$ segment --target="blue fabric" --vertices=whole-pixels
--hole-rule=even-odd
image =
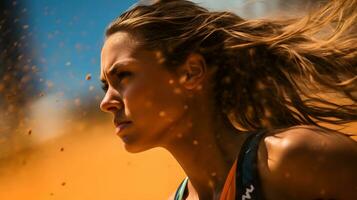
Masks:
[[[174,200],[182,200],[183,197],[185,192],[188,181],[188,177],[186,177],[181,183],[178,188],[175,194],[175,196]]]
[[[266,131],[264,130],[259,130],[256,132],[250,134],[246,140],[243,145],[238,158],[238,164],[236,174],[236,184],[237,182],[236,191],[236,200],[260,200],[264,199],[262,194],[261,187],[258,170],[257,165],[257,154],[259,146],[259,143]]]

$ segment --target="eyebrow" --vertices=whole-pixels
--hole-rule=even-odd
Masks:
[[[114,63],[109,69],[108,72],[109,75],[112,75],[116,73],[119,69],[120,68],[127,66],[133,63],[135,61],[131,60],[125,60],[127,61],[122,61]],[[101,77],[100,79],[102,83],[107,83],[107,80],[106,82],[105,77]]]

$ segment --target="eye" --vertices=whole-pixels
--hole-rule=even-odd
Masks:
[[[124,83],[125,84],[128,82],[124,82],[125,78],[132,75],[132,72],[126,71],[121,71],[117,73],[116,77],[119,84],[121,87]],[[108,83],[106,81],[102,81],[102,83],[101,87],[104,92],[105,93],[106,93],[109,87]]]
[[[120,71],[122,72],[118,72],[117,77],[120,84],[126,83],[125,81],[124,83],[124,78],[128,77],[132,75],[132,72],[126,71]]]
[[[101,87],[105,94],[107,91],[109,86],[108,85],[108,84],[103,82],[101,86]]]

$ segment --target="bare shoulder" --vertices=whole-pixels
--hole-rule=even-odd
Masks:
[[[357,142],[345,135],[334,131],[327,131],[317,127],[311,126],[295,126],[287,129],[276,130],[269,133],[260,144],[258,156],[259,162],[259,171],[261,176],[264,193],[269,197],[266,199],[306,199],[325,198],[348,199],[357,199],[357,194],[352,194],[357,188],[357,158]],[[342,184],[336,184],[337,182]]]
[[[318,153],[318,155],[323,155],[327,153],[330,156],[334,154],[339,154],[343,152],[347,154],[355,155],[357,152],[357,142],[352,139],[348,136],[344,134],[340,133],[336,131],[329,131],[313,126],[302,125],[300,126],[296,126],[285,129],[276,130],[269,133],[267,135],[264,139],[264,143],[260,145],[265,146],[268,152],[273,156],[279,156],[279,158],[283,158],[287,156],[290,158],[293,155],[301,156],[308,155],[304,153]],[[271,167],[273,167],[273,163],[271,163]]]

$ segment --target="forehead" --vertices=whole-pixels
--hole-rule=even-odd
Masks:
[[[115,62],[127,62],[133,59],[135,53],[138,49],[139,45],[139,41],[130,34],[126,32],[118,32],[108,37],[104,43],[101,53],[101,78],[103,75],[103,71],[105,71],[109,69]]]
[[[136,46],[138,46],[138,39],[136,38],[131,34],[127,32],[120,31],[109,36],[104,43],[102,50],[102,57],[103,55],[108,53],[112,50],[123,50],[121,51],[129,50],[135,47]]]

